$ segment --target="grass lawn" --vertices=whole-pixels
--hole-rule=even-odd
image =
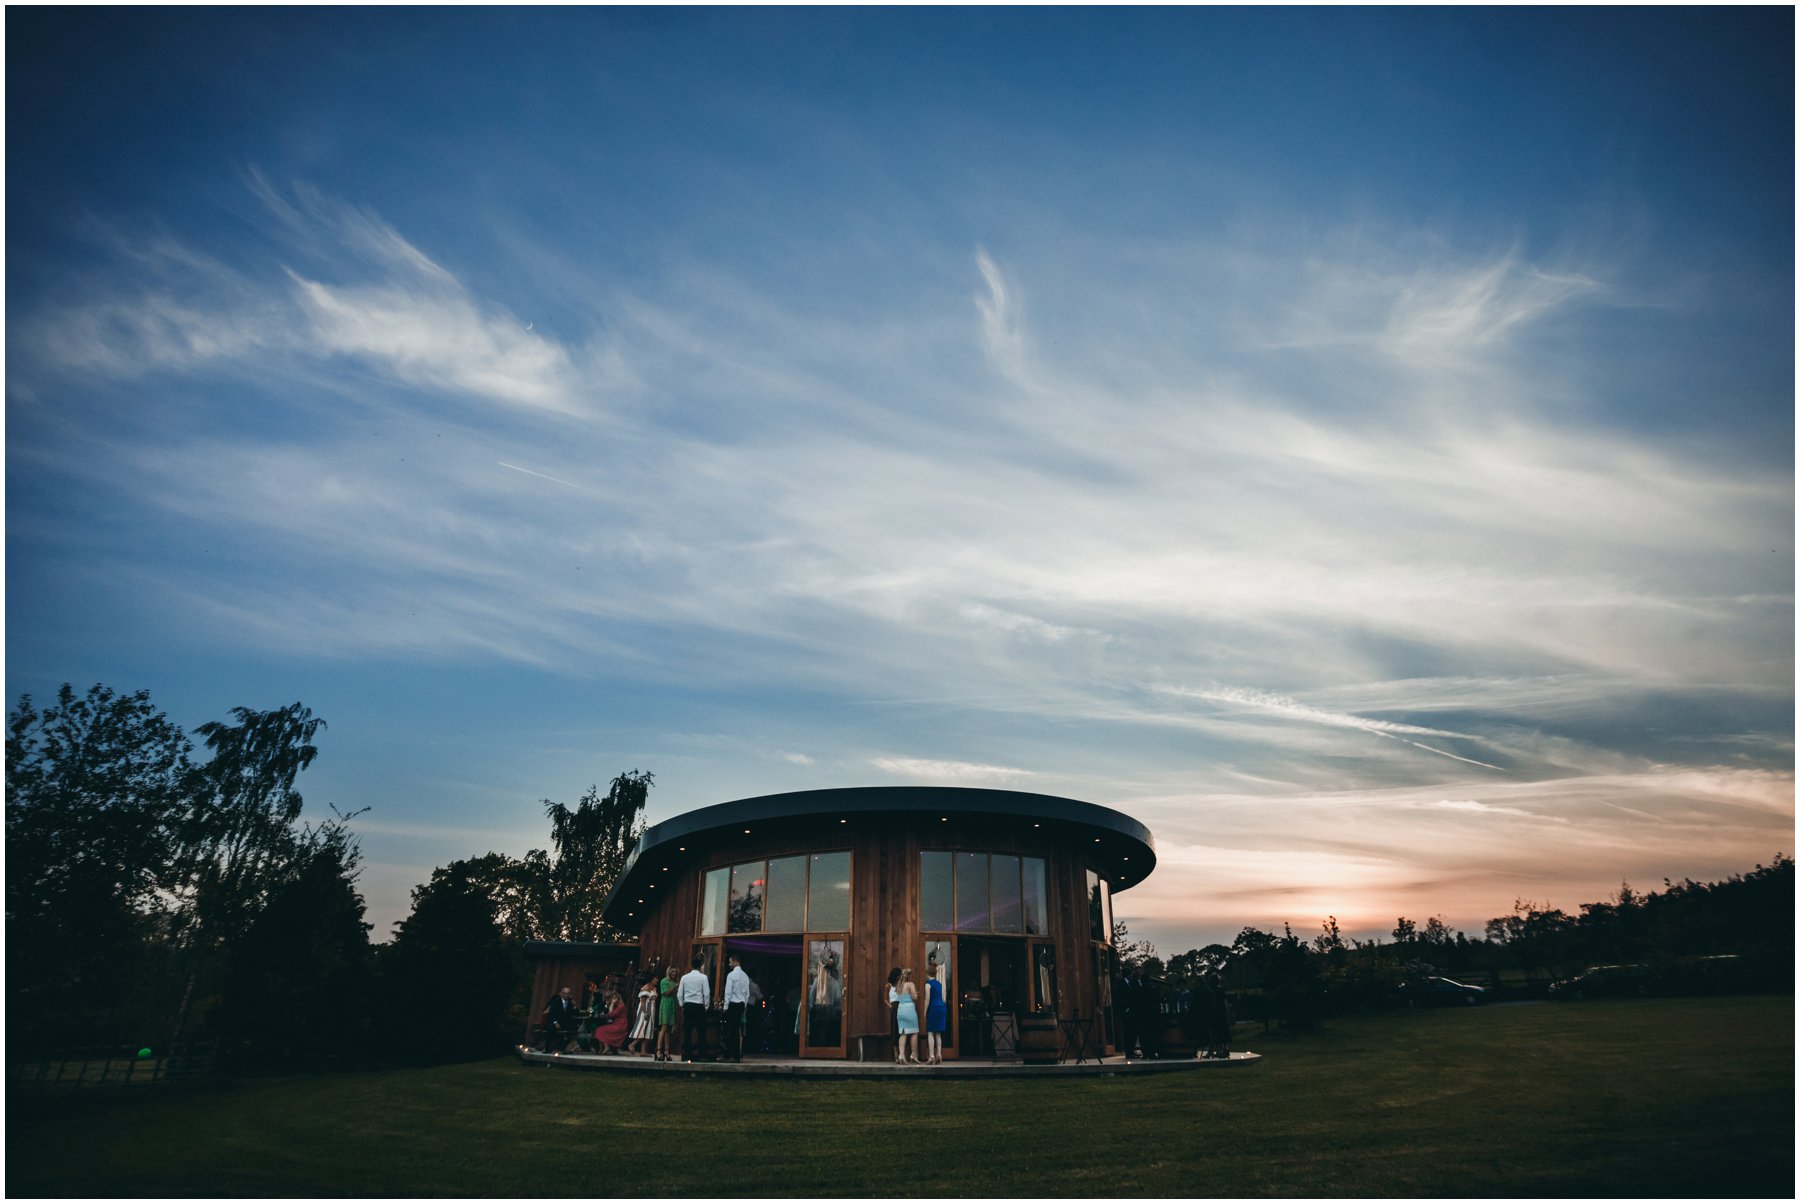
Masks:
[[[1754,997],[1508,1005],[1339,1019],[1297,1038],[1243,1030],[1238,1045],[1266,1054],[1258,1066],[1129,1079],[963,1082],[882,1082],[657,1080],[528,1068],[507,1060],[407,1071],[269,1079],[183,1091],[78,1091],[51,1098],[16,1090],[8,1100],[6,1189],[8,1196],[1090,1196],[1792,1196],[1794,1192],[1793,999]]]

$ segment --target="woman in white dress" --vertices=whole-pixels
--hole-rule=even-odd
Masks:
[[[653,975],[640,986],[637,998],[637,1009],[634,1024],[629,1034],[628,1052],[641,1056],[648,1055],[650,1042],[655,1038],[657,1006],[658,1002],[657,977]]]
[[[901,1053],[897,1025],[897,1006],[899,1001],[898,984],[901,978],[901,968],[897,966],[892,968],[888,977],[885,992],[888,1013],[890,1017],[889,1034],[895,1037],[895,1064],[901,1063]]]

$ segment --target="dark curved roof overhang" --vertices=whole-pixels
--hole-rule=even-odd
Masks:
[[[647,829],[632,852],[605,907],[605,922],[628,931],[637,931],[643,913],[639,901],[649,899],[648,888],[747,828],[776,824],[800,832],[820,821],[909,814],[1027,820],[1051,829],[1050,836],[1079,842],[1093,867],[1107,879],[1115,893],[1141,881],[1155,868],[1156,856],[1152,833],[1135,819],[1104,806],[1056,796],[1027,792],[955,787],[853,787],[764,795],[717,804],[681,814]]]

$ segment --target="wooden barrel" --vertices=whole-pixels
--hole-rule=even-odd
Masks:
[[[1194,1058],[1197,1052],[1197,1048],[1184,1023],[1187,1017],[1178,1013],[1167,1013],[1162,1018],[1160,1051],[1162,1058]]]
[[[1052,1014],[1022,1014],[1018,1020],[1017,1050],[1026,1064],[1050,1064],[1055,1062],[1060,1052],[1060,1037],[1057,1017]]]

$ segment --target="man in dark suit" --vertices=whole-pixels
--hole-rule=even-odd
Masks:
[[[544,1039],[544,1052],[560,1053],[565,1049],[569,1040],[575,1035],[579,1020],[571,989],[565,985],[556,997],[552,998],[545,1012]]]

